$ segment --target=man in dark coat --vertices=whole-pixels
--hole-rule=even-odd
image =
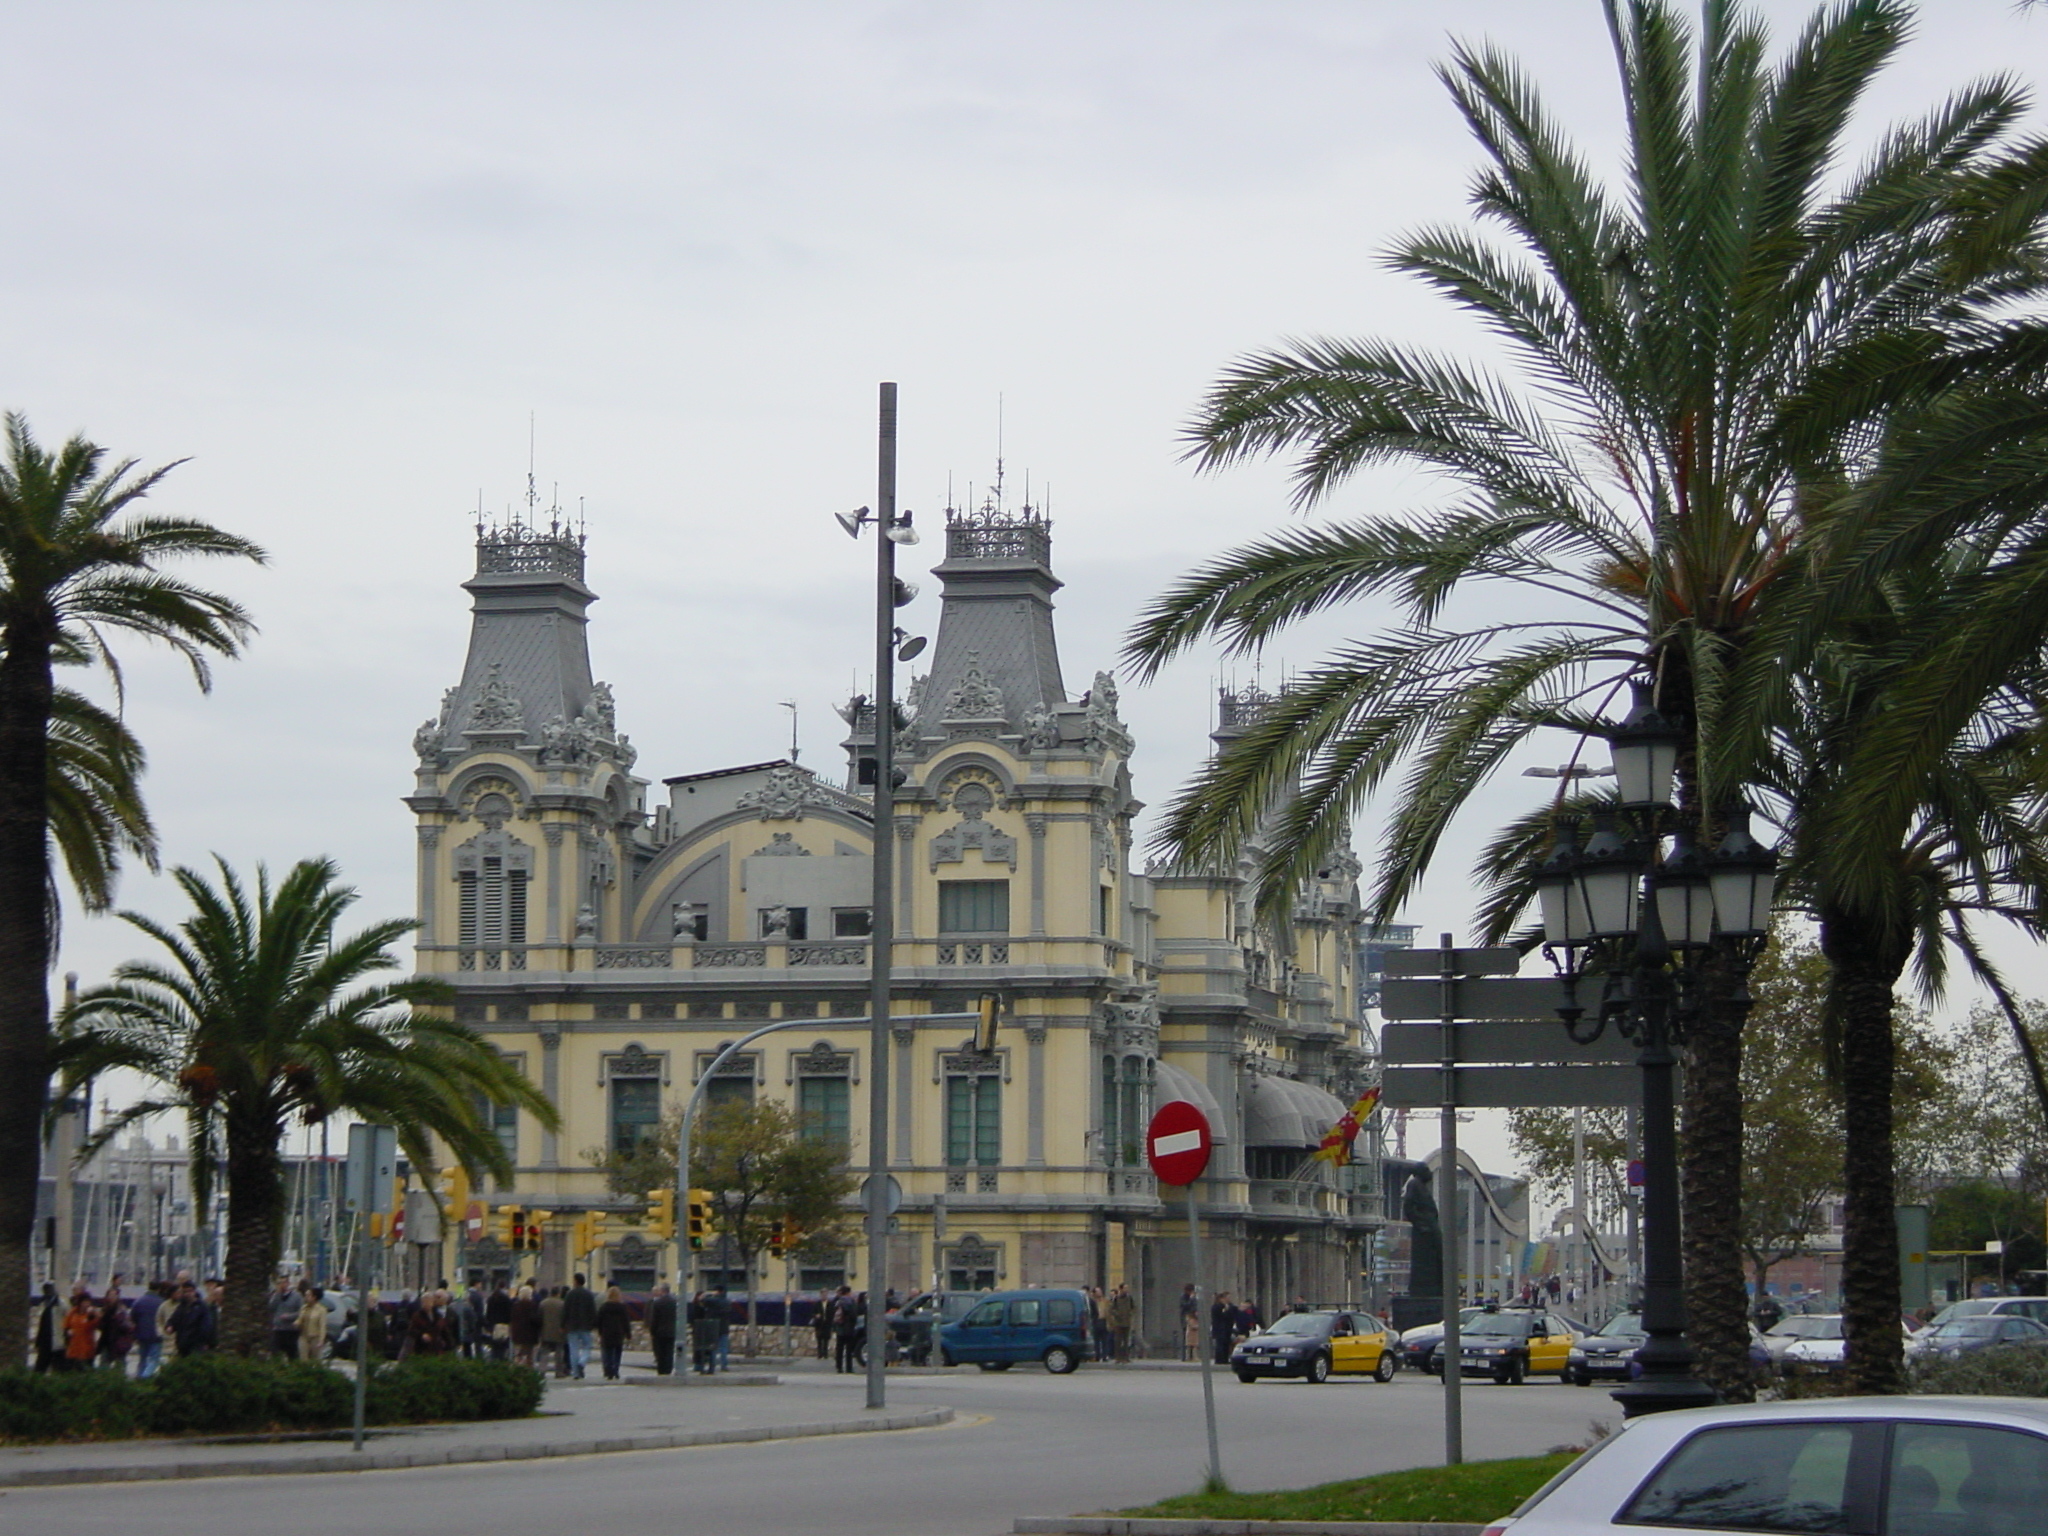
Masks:
[[[178,1356],[184,1358],[214,1349],[217,1335],[217,1319],[213,1306],[188,1280],[179,1288],[177,1309],[172,1320]]]
[[[667,1284],[656,1283],[648,1311],[648,1328],[654,1355],[654,1364],[657,1374],[667,1376],[672,1370],[678,1323],[678,1306],[676,1298]]]
[[[835,1372],[843,1374],[852,1374],[865,1367],[864,1337],[865,1321],[865,1297],[856,1298],[847,1286],[842,1286],[834,1302]]]
[[[577,1379],[583,1379],[592,1348],[597,1321],[597,1299],[588,1286],[586,1276],[579,1273],[574,1276],[572,1285],[564,1296],[563,1322],[570,1374]]]

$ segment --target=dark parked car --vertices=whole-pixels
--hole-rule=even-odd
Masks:
[[[1370,1314],[1336,1309],[1290,1312],[1265,1329],[1241,1342],[1232,1352],[1230,1363],[1241,1382],[1253,1383],[1267,1376],[1296,1377],[1313,1383],[1327,1380],[1333,1374],[1369,1375],[1379,1382],[1391,1381],[1399,1365],[1396,1345],[1385,1327]]]
[[[1635,1354],[1647,1340],[1639,1313],[1625,1312],[1616,1315],[1595,1332],[1581,1337],[1577,1348],[1572,1353],[1568,1377],[1578,1386],[1587,1386],[1597,1379],[1629,1380]]]
[[[2014,1314],[1981,1314],[1960,1316],[1931,1326],[1907,1343],[1907,1358],[1921,1362],[1956,1358],[1963,1354],[2004,1346],[2048,1344],[2048,1328],[2030,1317]]]

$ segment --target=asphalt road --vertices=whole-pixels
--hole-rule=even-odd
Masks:
[[[21,1536],[148,1532],[158,1536],[363,1536],[367,1533],[474,1536],[478,1531],[606,1536],[613,1532],[657,1532],[664,1536],[999,1536],[1017,1514],[1058,1515],[1128,1506],[1188,1490],[1202,1479],[1205,1453],[1198,1374],[1090,1367],[1062,1379],[1025,1366],[1003,1374],[958,1371],[890,1380],[890,1408],[955,1407],[960,1421],[934,1430],[418,1471],[16,1490],[0,1493],[0,1532]],[[1218,1409],[1226,1477],[1242,1489],[1298,1486],[1439,1461],[1442,1452],[1441,1387],[1407,1372],[1385,1386],[1365,1381],[1242,1384],[1219,1372]],[[1586,1440],[1589,1420],[1619,1421],[1604,1391],[1532,1384],[1516,1388],[1470,1383],[1464,1393],[1468,1458],[1530,1454]],[[857,1378],[805,1378],[804,1388],[844,1391],[850,1411],[862,1402]]]

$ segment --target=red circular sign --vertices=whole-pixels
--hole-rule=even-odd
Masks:
[[[1196,1105],[1184,1100],[1174,1100],[1161,1105],[1148,1126],[1146,1141],[1148,1160],[1160,1183],[1170,1186],[1184,1186],[1192,1183],[1203,1174],[1210,1157],[1212,1145],[1211,1129],[1206,1117]]]

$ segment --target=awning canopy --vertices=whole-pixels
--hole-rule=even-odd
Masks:
[[[1187,1101],[1200,1109],[1209,1121],[1213,1142],[1227,1142],[1232,1140],[1231,1123],[1213,1093],[1191,1073],[1161,1060],[1156,1063],[1154,1106],[1174,1101]]]
[[[1345,1104],[1321,1089],[1289,1079],[1263,1075],[1250,1077],[1245,1090],[1245,1145],[1296,1148],[1315,1148],[1346,1112]]]

